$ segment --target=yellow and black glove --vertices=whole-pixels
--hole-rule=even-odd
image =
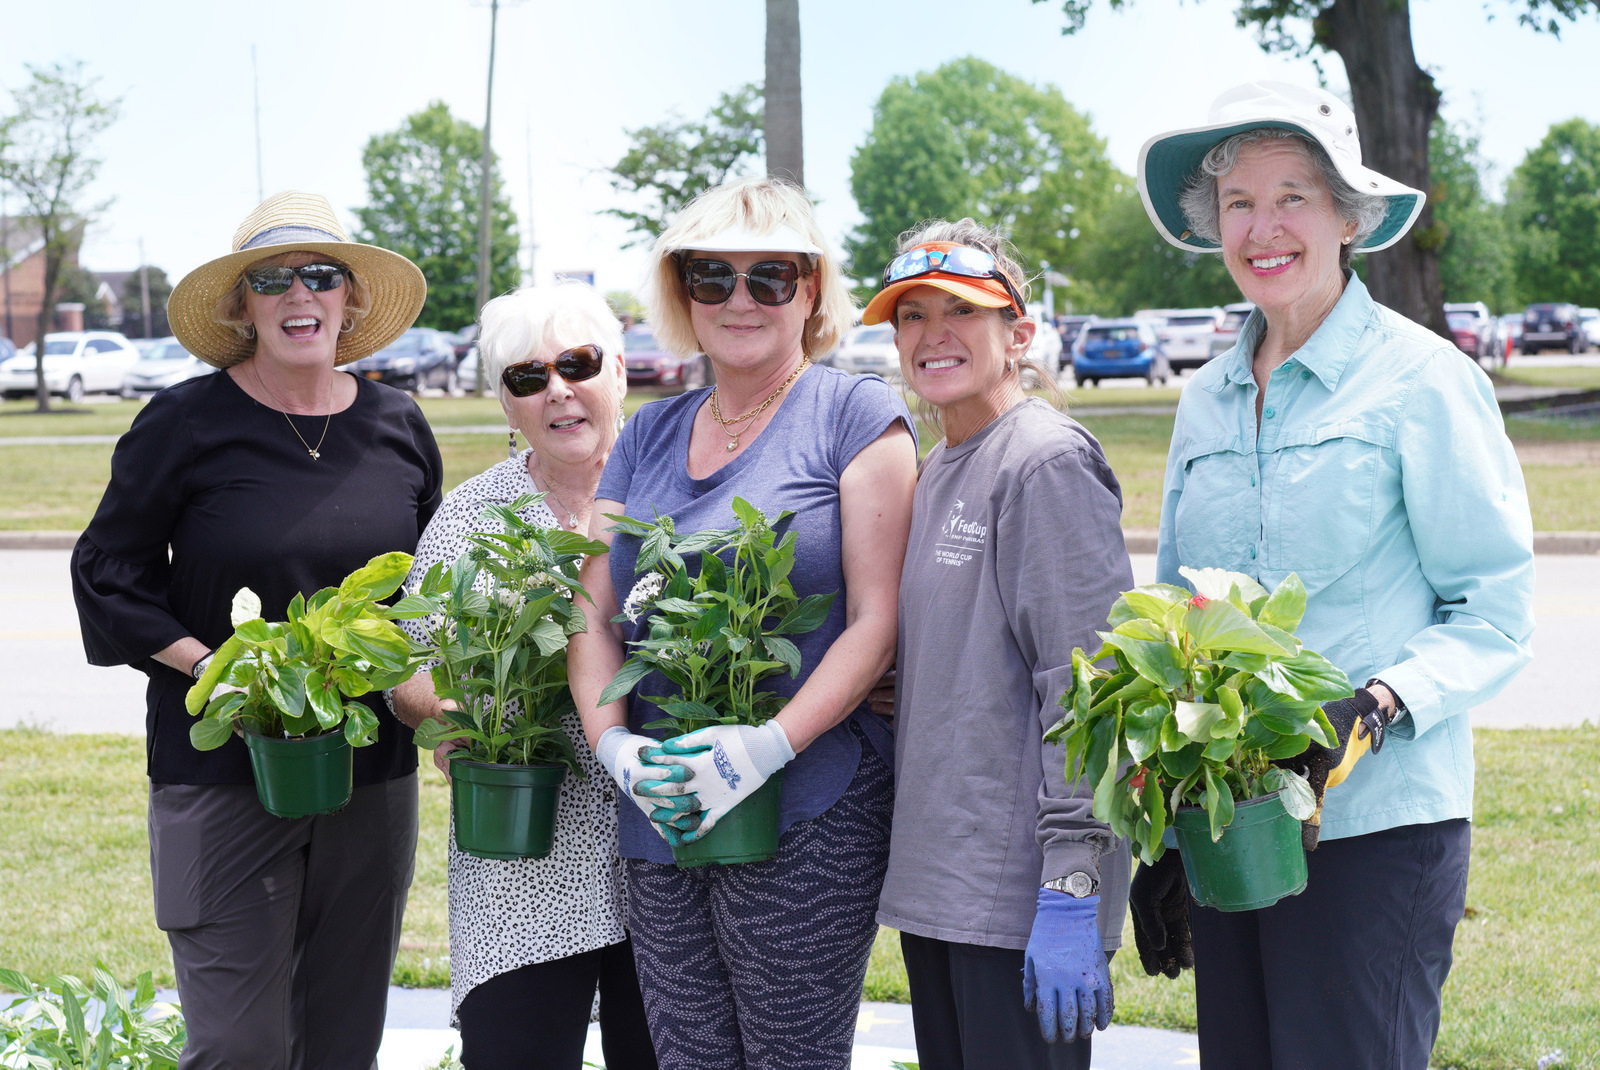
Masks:
[[[1378,753],[1383,744],[1388,721],[1376,697],[1364,687],[1348,698],[1325,703],[1322,709],[1335,731],[1337,746],[1329,748],[1313,742],[1306,751],[1291,758],[1278,760],[1275,764],[1295,770],[1305,777],[1316,798],[1316,811],[1302,825],[1302,841],[1306,851],[1315,850],[1320,838],[1320,820],[1325,791],[1342,783],[1350,774],[1358,760],[1368,752]]]

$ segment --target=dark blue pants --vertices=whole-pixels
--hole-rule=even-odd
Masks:
[[[1258,911],[1221,912],[1191,904],[1201,1065],[1234,1070],[1426,1070],[1440,1022],[1442,988],[1452,961],[1453,933],[1464,911],[1470,843],[1470,823],[1460,819],[1429,824],[1409,825],[1353,838],[1326,840],[1307,856],[1309,881],[1305,891]]]

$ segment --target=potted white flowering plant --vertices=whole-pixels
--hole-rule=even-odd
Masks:
[[[1303,776],[1274,762],[1298,755],[1313,743],[1335,747],[1336,734],[1320,704],[1353,694],[1345,673],[1301,644],[1294,634],[1306,609],[1306,590],[1293,572],[1270,594],[1254,579],[1233,571],[1182,568],[1194,590],[1159,583],[1125,592],[1113,605],[1098,653],[1073,652],[1074,680],[1061,701],[1067,715],[1045,738],[1065,744],[1067,777],[1087,776],[1094,789],[1094,813],[1119,835],[1128,837],[1146,865],[1160,857],[1170,823],[1196,901],[1225,910],[1256,909],[1303,890],[1307,876],[1299,822],[1311,817],[1318,802]]]
[[[261,618],[261,600],[247,587],[236,593],[232,607],[233,635],[216,650],[209,666],[185,697],[188,713],[202,716],[190,729],[191,743],[200,751],[221,747],[238,727],[249,749],[258,795],[267,811],[286,819],[339,810],[349,802],[352,779],[352,746],[370,745],[379,729],[375,714],[365,704],[351,700],[406,680],[420,664],[406,635],[392,621],[427,613],[427,608],[409,599],[388,607],[381,602],[397,592],[412,563],[411,555],[397,552],[376,556],[335,586],[318,591],[309,599],[297,594],[287,607],[286,622],[267,622]],[[212,696],[219,684],[229,688]]]
[[[510,503],[486,506],[480,521],[488,529],[465,536],[471,548],[448,568],[436,563],[423,577],[413,600],[428,610],[428,640],[419,651],[433,662],[431,672],[436,694],[450,702],[443,715],[418,727],[417,744],[430,749],[453,739],[463,743],[450,762],[455,839],[459,850],[480,857],[503,859],[546,856],[552,848],[559,789],[568,771],[583,775],[565,720],[576,726],[576,710],[567,680],[566,653],[569,636],[585,628],[574,599],[587,596],[577,579],[583,556],[605,552],[605,546],[573,532],[533,525],[518,515],[544,495],[525,495]]]
[[[780,539],[774,529],[792,514],[786,510],[770,521],[747,500],[733,499],[737,527],[677,536],[670,516],[651,523],[607,514],[616,524],[612,530],[642,539],[635,570],[640,576],[617,621],[650,617],[649,637],[632,642],[633,652],[599,698],[602,705],[625,697],[654,670],[678,689],[677,695],[643,696],[667,715],[643,727],[681,735],[714,725],[761,725],[779,713],[788,699],[758,685],[784,671],[796,677],[801,669],[801,652],[787,636],[812,632],[824,622],[836,597],[831,593],[799,598],[788,578],[794,566],[796,535],[791,529]],[[783,774],[780,769],[701,838],[673,849],[678,866],[763,860],[775,854]]]

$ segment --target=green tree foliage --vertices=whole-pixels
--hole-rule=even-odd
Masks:
[[[172,333],[166,315],[167,303],[173,287],[162,268],[151,266],[147,270],[151,316],[151,338],[162,338]],[[123,333],[129,337],[140,337],[144,335],[140,276],[137,268],[124,282],[121,302],[124,312]]]
[[[56,304],[79,303],[84,305],[83,324],[85,330],[105,330],[111,327],[105,304],[96,297],[100,283],[91,272],[74,263],[67,263],[61,267],[56,290]]]
[[[670,120],[626,131],[632,145],[610,170],[613,190],[638,197],[640,209],[611,208],[603,211],[628,222],[638,236],[629,245],[648,244],[663,232],[681,208],[701,192],[749,172],[752,164],[759,164],[764,152],[764,113],[761,87],[749,83],[732,92],[725,92],[703,120],[693,121]]]
[[[477,309],[478,211],[483,143],[481,129],[452,116],[444,102],[437,101],[406,118],[398,130],[371,136],[363,151],[369,205],[357,210],[360,240],[398,252],[415,262],[428,281],[428,298],[416,324],[451,331],[474,321]],[[491,294],[506,293],[519,285],[517,220],[496,165],[491,184]]]
[[[1480,154],[1477,132],[1449,121],[1437,118],[1430,133],[1429,156],[1432,181],[1430,196],[1443,240],[1440,250],[1440,274],[1445,301],[1483,301],[1498,313],[1513,311],[1517,304],[1507,230],[1502,206],[1486,198],[1483,176],[1488,166]]]
[[[1530,151],[1511,176],[1507,192],[1507,214],[1511,232],[1517,288],[1523,301],[1568,301],[1590,306],[1600,302],[1600,126],[1576,118],[1552,126],[1540,144]]]
[[[1123,317],[1141,308],[1163,307],[1176,308],[1206,307],[1240,301],[1240,293],[1218,255],[1187,252],[1168,244],[1151,225],[1131,177],[1120,176],[1101,227],[1087,246],[1070,295],[1074,312]]]
[[[898,234],[925,219],[968,217],[1005,227],[1033,270],[1043,261],[1070,277],[1077,271],[1087,243],[1111,199],[1117,176],[1106,155],[1104,142],[1054,85],[1033,85],[975,57],[965,57],[928,72],[892,80],[875,104],[873,128],[852,158],[852,192],[864,221],[846,245],[853,273],[873,285],[894,253]]]

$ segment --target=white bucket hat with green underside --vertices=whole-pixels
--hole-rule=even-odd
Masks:
[[[1208,124],[1160,134],[1148,140],[1139,152],[1138,185],[1147,214],[1162,236],[1174,246],[1194,252],[1219,252],[1219,244],[1193,233],[1180,205],[1180,195],[1211,149],[1234,135],[1255,129],[1278,128],[1305,134],[1322,146],[1343,178],[1358,192],[1385,198],[1389,205],[1383,222],[1352,251],[1369,252],[1384,249],[1400,239],[1413,224],[1425,203],[1426,195],[1363,165],[1355,118],[1350,108],[1327,91],[1274,81],[1251,82],[1227,90],[1212,104]]]

